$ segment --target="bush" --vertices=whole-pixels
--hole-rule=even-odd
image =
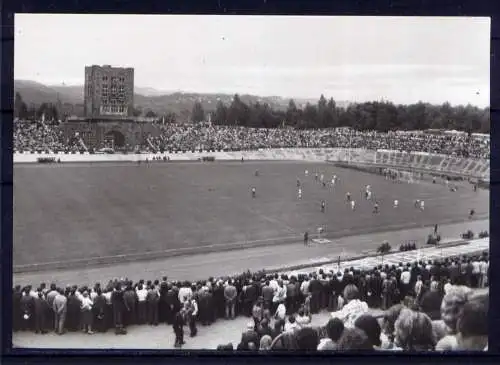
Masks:
[[[392,249],[389,243],[388,242],[384,242],[378,247],[377,252],[377,253],[384,254],[389,253]]]

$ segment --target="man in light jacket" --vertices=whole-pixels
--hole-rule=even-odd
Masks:
[[[53,301],[53,308],[55,315],[56,332],[61,336],[64,332],[64,327],[66,319],[67,309],[67,298],[63,295],[63,290],[59,288],[58,293],[55,297]]]

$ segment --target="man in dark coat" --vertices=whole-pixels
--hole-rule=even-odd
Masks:
[[[170,288],[165,276],[165,279],[160,283],[159,296],[160,294],[159,303],[159,323],[165,323],[172,324],[172,313],[170,313],[170,307],[168,301],[168,292]]]
[[[48,305],[42,293],[38,293],[38,297],[34,299],[34,303],[35,325],[35,332],[43,334],[47,333],[47,321]]]
[[[148,288],[148,293],[146,299],[147,306],[147,310],[148,324],[155,326],[159,325],[159,303],[160,297],[158,291],[153,285]]]
[[[165,299],[166,307],[166,316],[165,314],[167,324],[172,324],[174,320],[175,314],[180,308],[180,302],[179,300],[177,291],[170,285],[169,284]]]
[[[107,332],[106,323],[106,300],[102,294],[100,287],[96,291],[97,296],[95,297],[93,307],[92,307],[94,318],[94,329],[98,332]]]
[[[72,289],[68,297],[67,304],[67,308],[66,327],[68,331],[78,331],[80,328],[81,320],[80,316],[81,312],[81,302],[76,295],[75,289]]]
[[[244,309],[245,315],[250,316],[252,311],[253,306],[256,302],[258,298],[258,288],[254,282],[252,281],[251,280],[245,288],[243,296],[244,300]]]
[[[135,291],[133,290],[132,285],[128,284],[123,294],[124,301],[126,313],[125,311],[125,323],[127,326],[136,324],[137,296]]]
[[[117,283],[114,290],[112,293],[111,297],[113,313],[113,324],[115,328],[115,334],[126,334],[123,323],[123,315],[125,308],[123,294],[120,283]]]
[[[21,315],[22,315],[20,330],[26,330],[34,328],[34,298],[30,295],[31,287],[27,287],[24,291],[20,300]]]
[[[175,336],[175,340],[174,347],[179,348],[181,348],[184,343],[185,345],[184,338],[184,328],[183,328],[185,323],[184,314],[183,310],[179,310],[181,311],[176,312],[173,319],[173,328]]]
[[[219,283],[214,287],[213,292],[213,303],[215,310],[216,318],[224,318],[225,314],[225,303],[224,292],[224,288],[221,283]]]
[[[18,284],[14,289],[13,292],[12,302],[13,316],[12,321],[13,331],[16,332],[20,329],[22,317],[21,306],[21,299],[22,295],[21,288]]]
[[[311,312],[314,314],[318,313],[318,312],[320,308],[320,302],[321,294],[323,287],[321,283],[317,278],[315,274],[312,279],[310,281],[309,288],[311,295]]]

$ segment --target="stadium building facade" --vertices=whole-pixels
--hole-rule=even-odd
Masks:
[[[93,65],[85,67],[85,80],[84,105],[85,117],[114,116],[124,117],[133,115],[134,91],[134,68],[122,68],[112,67],[108,65],[102,66]]]
[[[81,144],[82,148],[88,150],[105,147],[116,149],[127,148],[146,143],[147,136],[153,136],[159,132],[153,125],[153,118],[140,118],[134,117],[134,68],[127,68],[113,67],[108,65],[100,66],[93,65],[85,67],[84,104],[84,118],[72,117],[67,119],[63,125],[64,135],[67,140],[75,139]]]

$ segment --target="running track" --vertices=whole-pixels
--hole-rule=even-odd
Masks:
[[[312,264],[330,259],[335,260],[340,255],[342,259],[375,250],[382,241],[386,240],[390,242],[394,250],[398,250],[401,243],[408,240],[418,240],[419,243],[424,243],[432,228],[426,227],[407,230],[383,233],[346,237],[334,240],[328,244],[305,247],[302,242],[291,244],[261,247],[197,255],[182,256],[143,262],[131,262],[94,268],[15,274],[13,280],[15,285],[37,285],[41,282],[54,282],[60,285],[92,285],[96,282],[106,283],[113,278],[127,277],[135,281],[141,279],[147,280],[160,278],[167,275],[170,280],[198,280],[205,279],[211,276],[225,276],[240,273],[247,270],[256,271],[263,269],[277,268],[305,264]],[[489,220],[478,220],[440,226],[439,231],[445,241],[459,239],[461,233],[469,229],[476,233],[485,230],[489,231]]]

